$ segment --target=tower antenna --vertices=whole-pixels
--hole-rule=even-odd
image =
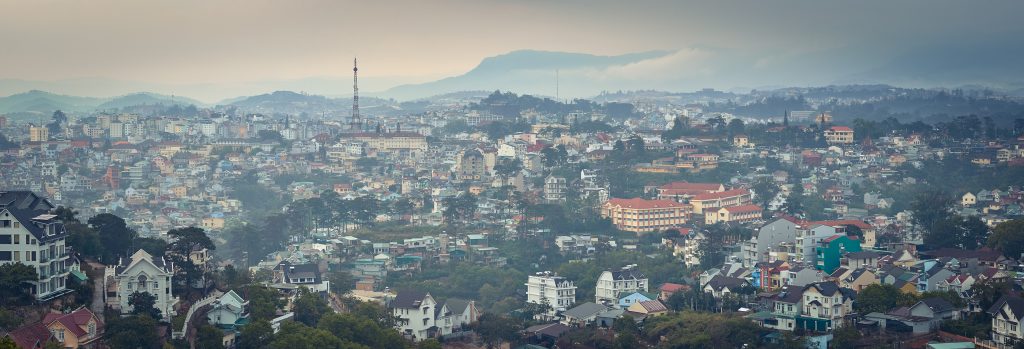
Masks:
[[[351,127],[354,129],[361,129],[362,122],[359,110],[358,83],[358,75],[357,58],[354,58],[353,63],[353,103],[352,108]]]

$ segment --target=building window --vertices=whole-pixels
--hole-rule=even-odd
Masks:
[[[12,223],[12,221],[10,220],[0,220],[0,228],[7,228],[11,227]]]
[[[0,235],[0,244],[10,244],[12,243],[12,239],[11,235]]]

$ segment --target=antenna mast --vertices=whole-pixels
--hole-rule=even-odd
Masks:
[[[353,103],[352,110],[351,125],[353,129],[361,128],[362,121],[359,110],[358,83],[358,75],[357,58],[354,58],[353,63]]]

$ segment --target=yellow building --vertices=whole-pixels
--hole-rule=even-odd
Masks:
[[[824,134],[826,141],[829,145],[840,144],[850,144],[854,143],[854,132],[851,128],[844,126],[834,126],[824,131]]]
[[[717,211],[707,210],[705,212],[705,224],[714,224],[719,222],[728,223],[732,222],[739,223],[751,222],[762,218],[762,209],[759,205],[746,205],[726,207],[719,208]]]
[[[365,143],[368,150],[372,151],[381,152],[399,153],[405,155],[417,155],[422,152],[426,151],[428,146],[426,141],[426,137],[417,133],[407,132],[395,132],[391,133],[360,133],[352,135],[354,139]]]
[[[750,204],[752,200],[752,196],[749,190],[740,188],[721,192],[697,194],[690,199],[690,203],[693,207],[693,213],[698,214],[705,214],[705,212],[717,212],[719,208],[727,207],[740,206]]]
[[[29,126],[29,137],[31,142],[41,142],[49,140],[49,131],[47,127],[43,126]]]
[[[611,219],[613,224],[620,230],[636,232],[648,232],[659,231],[685,224],[687,205],[670,200],[649,200],[637,198],[631,199],[611,199],[602,206],[601,212],[603,217]]]

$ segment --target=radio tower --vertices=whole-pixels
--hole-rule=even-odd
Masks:
[[[360,131],[362,127],[362,122],[359,110],[358,82],[358,73],[357,60],[358,59],[354,58],[353,65],[353,103],[352,108],[351,123],[350,127],[354,130]]]

